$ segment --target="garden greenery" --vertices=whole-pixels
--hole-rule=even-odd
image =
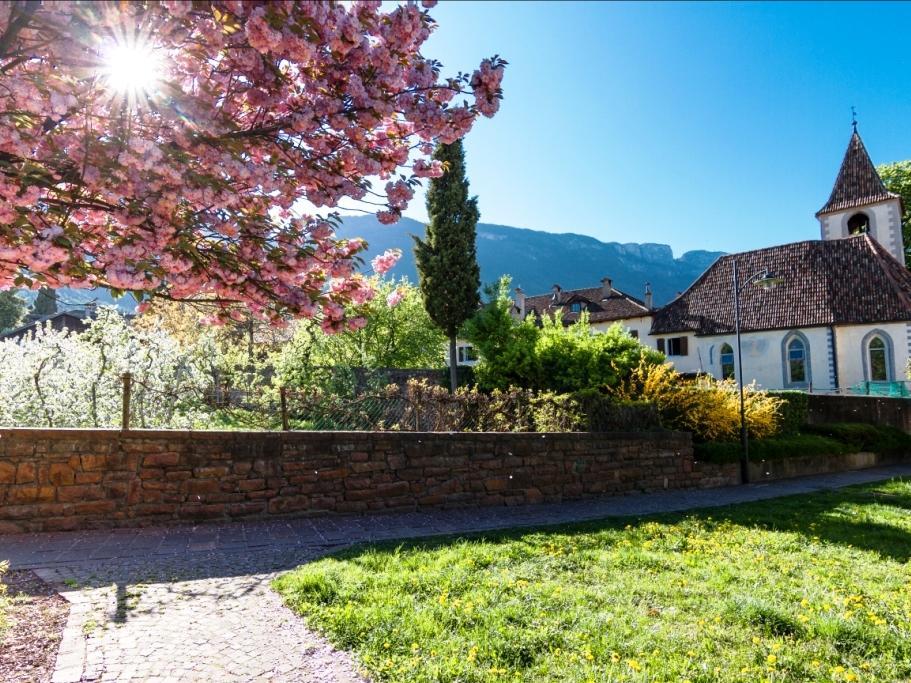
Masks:
[[[739,397],[735,383],[704,377],[687,381],[662,358],[616,326],[594,335],[586,320],[566,327],[559,318],[546,318],[538,325],[513,318],[506,279],[501,280],[495,301],[477,314],[466,327],[466,336],[480,351],[483,359],[476,369],[477,386],[452,393],[426,380],[390,387],[384,368],[441,367],[445,339],[424,311],[418,290],[406,281],[377,280],[373,287],[381,294],[357,311],[366,326],[330,335],[309,321],[300,321],[292,331],[277,331],[251,319],[216,328],[199,325],[199,314],[183,305],[164,304],[131,321],[113,309],[102,309],[84,334],[42,328],[21,340],[1,342],[0,389],[8,399],[0,408],[0,424],[5,426],[118,427],[121,423],[123,373],[132,375],[131,427],[259,428],[276,429],[282,425],[279,388],[284,388],[289,425],[296,429],[396,429],[442,431],[606,431],[669,428],[693,432],[698,442],[736,440],[739,428]],[[745,396],[748,425],[752,439],[766,439],[782,430],[794,432],[806,410],[798,395],[789,400],[747,386]]]
[[[589,389],[607,389],[619,387],[640,364],[655,365],[665,360],[662,354],[643,345],[624,331],[620,325],[615,325],[603,333],[594,333],[585,315],[574,324],[565,327],[560,316],[542,318],[540,327],[531,317],[521,321],[512,316],[512,304],[509,294],[509,277],[503,277],[499,282],[495,298],[464,325],[463,335],[479,352],[482,361],[475,367],[475,379],[482,389],[504,389],[515,385],[535,390],[568,393]]]
[[[425,310],[418,289],[404,279],[397,281],[376,279],[372,285],[377,292],[376,298],[358,308],[357,315],[365,320],[364,328],[326,335],[314,321],[303,320],[296,323],[292,337],[275,352],[271,359],[279,385],[299,388],[317,386],[330,390],[346,377],[345,368],[442,368],[445,336],[434,324]],[[348,315],[355,316],[353,309]]]

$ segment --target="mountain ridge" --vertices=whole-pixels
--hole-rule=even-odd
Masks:
[[[521,286],[528,295],[546,293],[555,283],[566,289],[596,286],[603,277],[610,277],[615,287],[639,299],[643,296],[646,282],[651,284],[656,305],[667,303],[697,279],[723,252],[692,250],[675,257],[670,246],[656,243],[639,243],[603,242],[591,236],[575,233],[556,233],[497,224],[479,223],[477,227],[477,248],[482,284],[493,282],[503,274],[512,275],[513,286]],[[366,260],[390,248],[403,249],[402,259],[389,274],[408,277],[413,283],[417,281],[411,235],[424,235],[425,225],[406,216],[393,226],[382,226],[374,216],[346,216],[338,231],[339,237],[362,237],[369,243]]]
[[[555,283],[566,289],[596,286],[603,277],[611,277],[614,287],[640,299],[644,296],[646,282],[651,284],[656,306],[667,303],[691,284],[724,252],[701,250],[688,251],[675,258],[670,246],[658,243],[604,242],[588,235],[576,233],[556,233],[498,224],[479,223],[477,227],[477,248],[482,284],[494,283],[502,274],[510,274],[514,286],[521,286],[528,295],[547,293]],[[363,256],[366,265],[373,256],[391,248],[402,249],[403,256],[390,274],[395,277],[406,276],[413,283],[417,282],[412,235],[423,236],[425,224],[404,216],[396,225],[381,225],[373,215],[360,216],[345,216],[337,234],[343,238],[363,237],[370,247]],[[134,310],[137,302],[129,294],[115,300],[106,289],[58,289],[59,309],[64,310],[90,302],[116,306],[127,313]],[[21,292],[30,304],[37,292]]]

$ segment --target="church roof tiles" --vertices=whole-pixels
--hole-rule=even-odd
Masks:
[[[734,331],[734,311],[732,285],[733,264],[736,259],[740,282],[758,272],[769,271],[782,278],[782,283],[770,290],[748,285],[741,291],[741,331],[753,331],[847,324],[867,324],[911,320],[911,273],[870,236],[864,234],[839,240],[798,242],[721,257],[682,294],[669,304],[655,312],[651,333],[659,334],[690,331],[700,335],[725,334]]]

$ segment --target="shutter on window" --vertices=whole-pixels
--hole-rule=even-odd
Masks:
[[[688,355],[688,338],[684,336],[679,338],[680,344],[680,354],[678,355],[684,356]]]
[[[665,351],[665,339],[660,337],[657,341],[657,348],[659,352],[664,353]]]

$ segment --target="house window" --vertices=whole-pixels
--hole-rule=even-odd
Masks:
[[[807,382],[807,357],[805,344],[802,339],[795,337],[790,340],[787,345],[788,378],[790,384],[803,384]]]
[[[467,346],[460,346],[458,349],[458,362],[461,363],[477,361],[478,357],[473,347],[469,345]]]
[[[734,353],[733,349],[730,344],[724,343],[721,347],[720,351],[721,373],[723,379],[729,379],[734,378],[735,374]]]
[[[864,357],[864,369],[865,379],[869,381],[891,381],[894,377],[892,361],[893,357],[892,348],[892,341],[888,334],[880,330],[874,330],[867,334],[863,341],[862,346]]]
[[[582,304],[579,302],[575,302],[570,304],[570,312],[575,313],[580,313],[582,310]]]
[[[688,340],[686,336],[663,339],[658,339],[658,351],[664,353],[668,356],[684,356],[688,355]]]
[[[869,217],[864,212],[860,212],[853,215],[848,222],[848,228],[849,234],[854,235],[861,234],[869,232],[870,226]]]
[[[630,330],[629,333],[632,338],[637,339],[639,338],[639,331],[637,330]]]

